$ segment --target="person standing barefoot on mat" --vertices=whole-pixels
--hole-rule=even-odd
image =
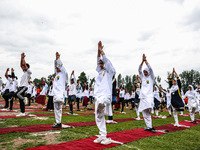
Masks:
[[[95,87],[94,87],[95,107],[95,118],[97,126],[99,130],[100,135],[98,138],[94,140],[94,143],[100,143],[104,145],[110,144],[111,142],[112,141],[106,138],[107,134],[106,128],[105,115],[111,116],[112,114],[111,104],[112,102],[112,78],[115,74],[116,72],[110,61],[107,58],[103,50],[103,46],[101,41],[99,41],[98,46],[97,65],[96,71],[97,71],[99,75],[98,76],[96,79]],[[102,55],[102,59],[101,57]]]
[[[154,104],[154,99],[153,86],[155,82],[155,79],[153,71],[151,67],[147,61],[146,58],[145,54],[143,54],[142,61],[142,62],[139,67],[138,72],[139,70],[139,75],[142,82],[142,85],[139,98],[140,98],[139,111],[140,112],[142,112],[147,128],[144,129],[144,131],[150,131],[154,133],[156,132],[154,128],[152,128],[152,123],[151,114]],[[144,61],[147,66],[148,67],[144,69],[142,73],[142,68]]]

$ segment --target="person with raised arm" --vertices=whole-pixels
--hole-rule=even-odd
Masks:
[[[21,78],[19,89],[17,92],[17,97],[19,98],[21,113],[15,116],[18,116],[16,117],[21,116],[25,116],[25,104],[24,102],[25,92],[28,88],[29,83],[28,83],[32,73],[29,68],[30,68],[30,66],[27,62],[26,64],[25,57],[26,56],[25,53],[22,53],[21,56],[21,60],[20,64],[21,68],[24,73]]]
[[[138,109],[139,108],[140,98],[139,97],[141,89],[140,86],[141,88],[141,81],[139,75],[137,75],[135,83],[136,84],[135,99],[134,100],[137,117],[136,120],[141,120],[140,115],[140,113]],[[138,82],[139,80],[139,84]]]
[[[147,55],[143,54],[142,61],[139,67],[138,72],[139,70],[139,74],[142,84],[140,94],[139,96],[140,100],[139,108],[139,112],[142,112],[147,128],[144,129],[144,131],[152,131],[150,132],[155,133],[156,132],[154,128],[152,127],[152,123],[151,114],[154,104],[154,99],[153,86],[155,82],[155,79],[153,71],[151,67],[146,58],[146,56]],[[147,68],[144,69],[142,73],[142,67],[144,63],[147,65]]]
[[[94,87],[95,107],[95,118],[97,126],[99,130],[100,135],[96,140],[95,138],[94,143],[100,143],[104,145],[110,144],[111,142],[111,140],[107,138],[106,124],[104,115],[111,116],[112,116],[112,110],[111,106],[112,100],[112,79],[116,72],[112,64],[108,58],[106,56],[103,50],[103,46],[101,41],[99,41],[98,46],[97,62],[97,66],[96,71],[98,72],[98,76],[96,79],[95,87]]]
[[[54,109],[55,116],[56,122],[52,127],[54,128],[58,128],[62,127],[61,121],[62,117],[62,106],[64,102],[65,94],[65,84],[68,78],[67,73],[65,69],[61,60],[60,59],[60,55],[57,51],[56,53],[55,67],[55,71],[56,75],[53,83],[53,87],[52,91],[53,95]]]
[[[74,74],[74,71],[72,71],[70,78],[69,93],[69,98],[68,102],[69,100],[70,112],[67,114],[72,115],[73,113],[73,102],[75,102],[76,98],[77,91],[76,88],[76,84],[77,86],[76,82],[77,84],[76,78]]]
[[[169,84],[171,95],[171,103],[173,107],[173,113],[175,121],[174,127],[175,126],[180,127],[178,120],[178,116],[177,111],[183,111],[184,109],[184,104],[182,100],[181,93],[181,83],[179,77],[174,68],[173,69],[173,70],[170,76]],[[175,74],[175,75],[177,79],[178,80],[173,79],[173,74]]]

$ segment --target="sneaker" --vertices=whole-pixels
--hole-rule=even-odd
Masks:
[[[78,108],[77,111],[80,111]]]
[[[196,124],[196,121],[192,121],[190,122]]]
[[[151,128],[151,130],[149,130],[153,133],[157,133],[156,132],[155,128]]]
[[[176,127],[180,127],[182,126],[176,123],[173,125]]]
[[[17,115],[15,116],[17,117],[25,116],[25,113],[21,113]]]
[[[59,124],[57,123],[53,125],[52,128],[58,128],[62,127],[62,124],[60,122]]]
[[[110,139],[108,138],[104,139],[101,141],[102,146],[103,145],[107,145],[112,143]]]
[[[156,132],[155,128],[145,128],[144,131],[151,131],[152,133],[156,133]]]
[[[101,143],[101,142],[103,139],[101,136],[99,137],[92,142],[96,143]]]
[[[144,131],[151,131],[151,128],[145,128]]]
[[[66,113],[69,115],[73,115],[73,112],[68,112],[70,113]]]
[[[167,116],[170,117],[171,117],[171,115]]]
[[[141,120],[141,118],[139,117],[137,117],[136,120]]]

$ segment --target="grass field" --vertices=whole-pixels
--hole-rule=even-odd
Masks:
[[[18,150],[34,147],[42,145],[52,144],[56,144],[80,139],[94,136],[98,134],[98,130],[96,126],[87,126],[83,127],[69,128],[66,129],[47,131],[35,133],[19,132],[20,133],[14,132],[0,135],[0,149],[11,150],[11,149]],[[169,150],[173,149],[182,150],[200,150],[200,124],[193,127],[185,130],[174,132],[169,133],[158,136],[149,137],[141,139],[119,146],[114,147],[109,149],[115,149],[119,150],[125,149],[155,150]],[[0,119],[0,129],[7,127],[20,127],[32,125],[52,124],[56,122],[54,116],[43,116],[48,120],[42,120],[32,117],[12,118],[4,119]],[[133,121],[121,122],[117,124],[108,124],[107,129],[108,133],[126,130],[141,128],[145,127],[144,121],[142,120],[140,121]],[[62,123],[79,122],[84,122],[95,121],[94,115],[67,115],[63,115],[62,119]],[[174,119],[172,116],[171,118],[161,119],[153,119],[153,126],[159,126],[174,123]],[[131,112],[133,113],[119,114],[114,114],[114,119],[131,118],[136,116],[135,111],[131,111],[128,109],[126,109],[127,112]],[[190,120],[190,116],[183,116],[179,117],[179,121]],[[31,112],[28,114],[51,114],[54,112]],[[161,112],[160,115],[168,115],[168,112]],[[200,118],[200,117],[197,113],[196,118]],[[93,111],[88,111],[87,113],[95,112]],[[74,112],[77,113],[84,113],[82,112]],[[65,110],[63,113],[67,113]],[[184,113],[188,113],[186,110]]]

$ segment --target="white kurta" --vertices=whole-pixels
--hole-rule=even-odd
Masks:
[[[153,87],[155,80],[154,74],[152,69],[150,65],[148,64],[147,66],[149,70],[147,78],[142,72],[142,66],[139,66],[139,70],[138,68],[139,73],[142,83],[140,94],[139,96],[140,100],[139,108],[139,112],[141,112],[146,109],[151,108],[153,109],[154,103],[154,98]]]

